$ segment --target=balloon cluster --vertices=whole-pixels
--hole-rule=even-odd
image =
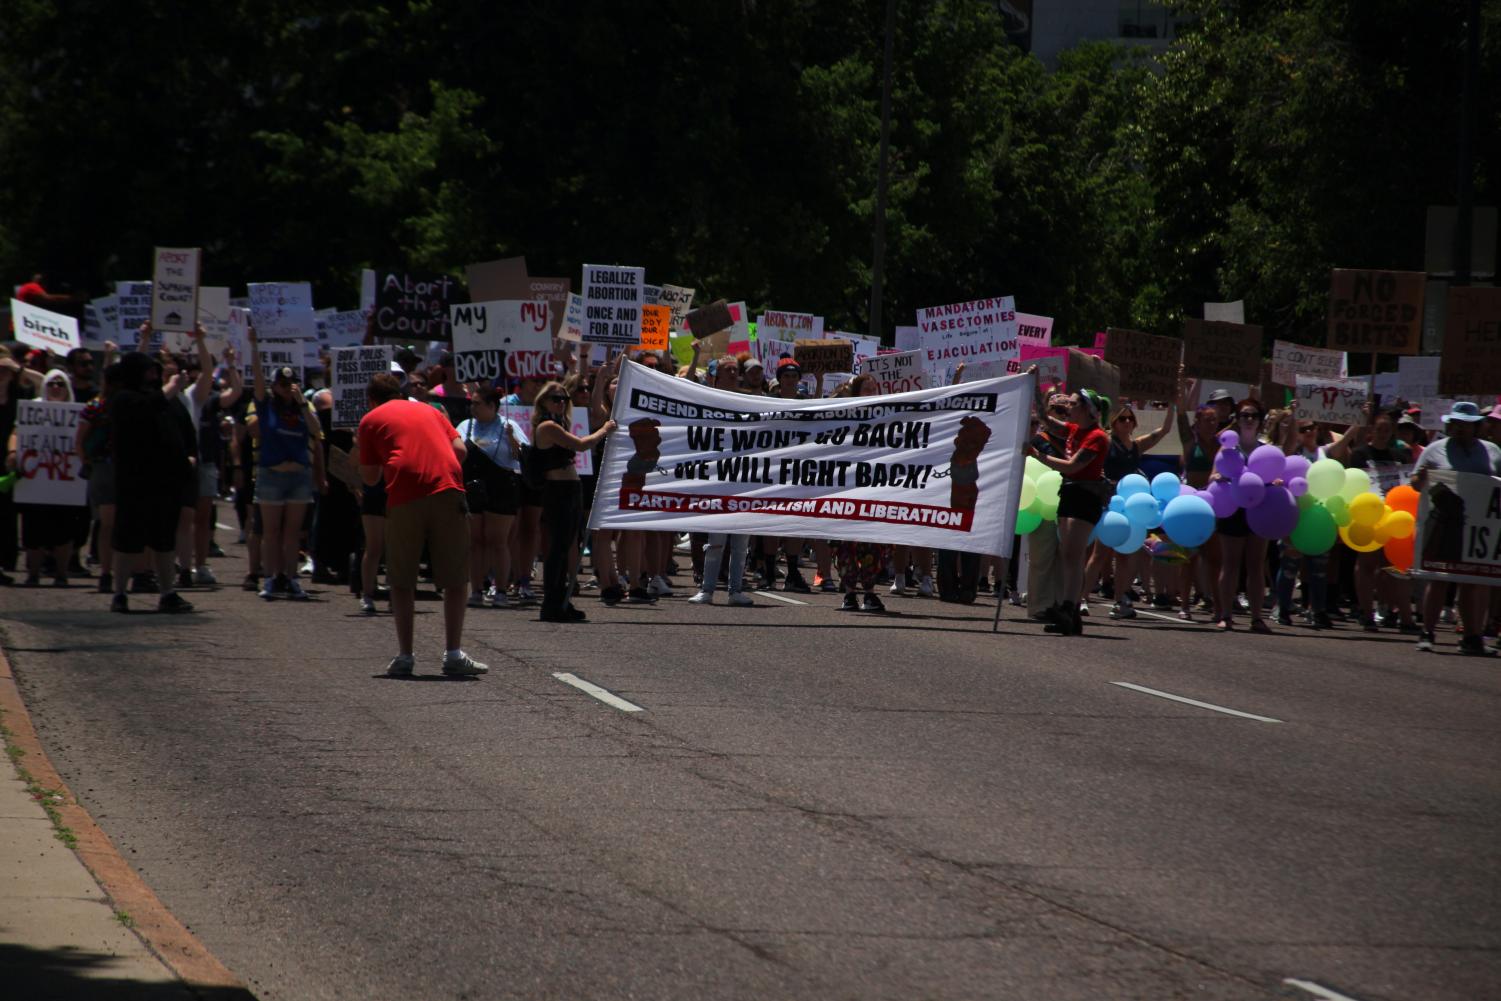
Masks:
[[[1044,521],[1056,520],[1059,495],[1063,477],[1056,470],[1052,470],[1034,457],[1028,456],[1025,461],[1016,526],[1016,534],[1023,535],[1031,533]]]
[[[1325,458],[1313,463],[1306,471],[1307,491],[1299,500],[1299,521],[1290,535],[1290,543],[1302,553],[1319,555],[1329,550],[1337,538],[1358,552],[1372,552],[1390,543],[1398,543],[1395,549],[1397,555],[1406,554],[1405,567],[1392,555],[1392,560],[1404,570],[1411,565],[1418,492],[1404,485],[1392,489],[1385,500],[1372,490],[1368,473],[1358,468],[1345,469],[1337,460]]]
[[[1200,493],[1210,504],[1217,518],[1227,518],[1243,508],[1250,531],[1262,538],[1273,539],[1289,536],[1299,522],[1299,498],[1307,493],[1310,485],[1307,477],[1310,467],[1308,461],[1300,456],[1287,456],[1275,445],[1267,444],[1259,446],[1247,457],[1240,452],[1237,432],[1225,430],[1220,437],[1221,447],[1214,460],[1215,469],[1221,476]]]
[[[1162,472],[1150,481],[1143,475],[1134,473],[1123,477],[1094,531],[1096,540],[1124,554],[1134,553],[1143,547],[1151,530],[1160,529],[1177,545],[1190,549],[1204,543],[1214,531],[1214,516],[1207,503],[1170,472]]]

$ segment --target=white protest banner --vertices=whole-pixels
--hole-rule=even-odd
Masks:
[[[927,368],[939,383],[950,383],[958,364],[996,360],[1007,361],[1019,359],[1018,323],[1013,296],[1005,296],[920,309],[917,316],[923,347],[927,352]]]
[[[1401,356],[1398,361],[1398,394],[1406,399],[1415,399],[1439,395],[1439,379],[1441,358],[1437,356]]]
[[[966,363],[963,372],[960,376],[960,384],[989,380],[1013,374],[1010,361],[989,361],[970,364]],[[1044,376],[1044,369],[1039,365],[1039,377]],[[1063,375],[1058,374],[1058,382],[1064,381]],[[1043,378],[1043,385],[1054,384]],[[1066,355],[1059,360],[1066,363]],[[1060,374],[1065,366],[1060,365],[1059,372]]]
[[[630,347],[639,342],[641,325],[641,307],[644,303],[644,268],[608,266],[585,264],[583,270],[583,283],[581,296],[584,312],[582,338],[584,342]]]
[[[119,311],[118,296],[111,295],[94,299],[84,306],[82,337],[85,346],[95,350],[103,350],[105,342],[119,340]]]
[[[117,314],[122,340],[122,347],[133,348],[137,340],[137,332],[140,326],[150,320],[152,306],[151,281],[117,281],[116,286]],[[159,340],[161,335],[157,334],[152,340]]]
[[[356,427],[368,409],[367,388],[372,376],[389,371],[393,355],[392,345],[381,345],[332,348],[330,352],[332,375],[331,389],[333,397],[332,426],[336,428]]]
[[[16,468],[19,478],[14,488],[14,498],[17,503],[80,506],[87,503],[87,480],[80,475],[82,461],[75,448],[77,423],[83,408],[82,404],[33,400],[18,400],[14,432],[17,445]]]
[[[621,427],[610,436],[602,464],[590,528],[720,532],[786,537],[876,541],[1008,556],[1011,552],[1023,465],[1021,449],[1028,429],[1033,380],[1025,376],[881,397],[811,400],[754,397],[714,390],[628,363],[621,373],[612,416]]]
[[[271,341],[259,340],[259,351],[262,369],[268,387],[274,379],[276,370],[282,367],[292,367],[300,380],[304,359],[303,342],[299,340],[285,340]],[[247,351],[243,356],[244,377],[248,387],[254,377],[254,366],[251,352]]]
[[[368,322],[367,316],[358,310],[333,311],[323,316],[321,323],[322,333],[319,339],[330,348],[360,346],[365,338]]]
[[[151,316],[153,327],[164,332],[190,332],[197,321],[197,304],[202,248],[170,248],[156,247],[154,253]]]
[[[47,310],[12,298],[10,304],[15,336],[20,341],[33,347],[49,350],[60,356],[81,345],[78,322],[75,318]]]
[[[489,382],[501,376],[504,355],[516,352],[551,352],[552,336],[547,302],[539,300],[497,300],[450,306],[450,322],[457,380],[461,382]]]
[[[259,338],[277,340],[316,339],[316,324],[310,283],[248,283],[251,316]]]
[[[1273,346],[1272,366],[1272,380],[1282,386],[1293,387],[1299,375],[1311,378],[1342,379],[1348,375],[1347,352],[1316,348],[1276,339]]]
[[[908,392],[927,388],[925,365],[925,353],[919,350],[866,357],[857,363],[858,370],[863,374],[870,374],[876,379],[880,389],[880,395]]]
[[[1318,379],[1297,376],[1295,386],[1296,413],[1300,418],[1340,425],[1365,424],[1365,417],[1361,410],[1369,397],[1369,382],[1368,378],[1344,379]]]
[[[659,302],[670,307],[672,311],[671,330],[680,330],[684,328],[687,314],[692,307],[695,289],[668,284],[661,285]]]
[[[1480,474],[1428,469],[1421,493],[1417,517],[1412,577],[1492,585],[1501,584],[1501,479]]]

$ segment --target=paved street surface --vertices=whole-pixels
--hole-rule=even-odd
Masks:
[[[1501,662],[1415,652],[1410,637],[1355,633],[1221,636],[1162,617],[1112,624],[1099,605],[1083,639],[1049,637],[1008,605],[999,636],[989,632],[993,606],[892,598],[888,617],[839,614],[835,594],[701,609],[678,598],[644,608],[583,603],[591,622],[576,628],[537,623],[535,611],[471,610],[467,648],[493,668],[480,682],[442,680],[438,603],[419,602],[417,680],[378,678],[395,644],[388,616],[364,621],[348,591],[314,587],[314,604],[265,603],[234,587],[188,593],[203,614],[109,616],[106,599],[82,588],[0,591],[2,637],[45,745],[70,787],[171,910],[264,999],[386,998],[919,999],[1242,999],[1330,997],[1470,1001],[1501,995]],[[628,713],[556,678],[567,672],[642,708]],[[1117,682],[1206,702],[1262,719],[1176,702]],[[237,585],[241,546],[216,568]]]

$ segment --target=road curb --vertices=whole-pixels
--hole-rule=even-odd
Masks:
[[[119,911],[129,913],[133,930],[153,954],[190,987],[243,991],[247,1000],[254,995],[195,935],[176,919],[118,851],[110,839],[77,800],[50,761],[39,740],[5,652],[0,647],[0,709],[12,743],[25,753],[20,765],[39,785],[62,794],[62,801],[52,803],[62,825],[70,829],[76,838],[75,853]]]

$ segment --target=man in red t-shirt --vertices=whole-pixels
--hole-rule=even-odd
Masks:
[[[53,309],[57,307],[73,305],[83,301],[86,297],[81,294],[56,294],[47,292],[43,284],[45,276],[40,273],[32,274],[31,280],[17,288],[14,297],[24,303],[42,308]]]
[[[467,596],[469,536],[462,467],[466,446],[441,411],[405,398],[399,381],[390,372],[373,375],[366,392],[372,408],[360,422],[358,433],[360,473],[364,483],[372,486],[384,478],[387,496],[385,547],[391,607],[400,651],[387,668],[388,677],[410,677],[414,668],[413,644],[415,592],[422,550],[427,547],[434,583],[443,590],[446,645],[441,671],[449,676],[476,676],[489,670],[460,649]]]

